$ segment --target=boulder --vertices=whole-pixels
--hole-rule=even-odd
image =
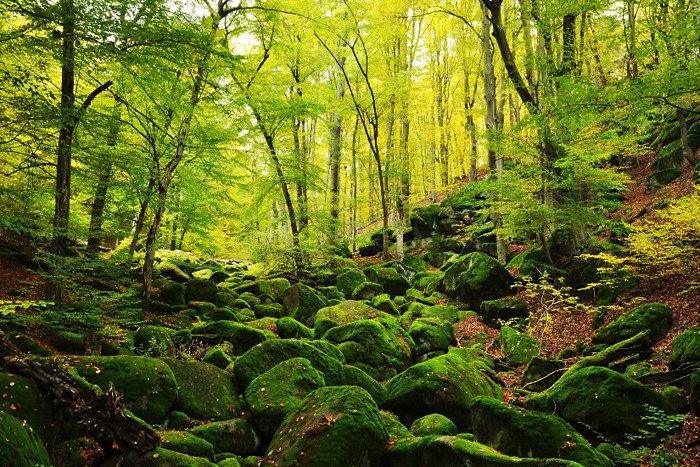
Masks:
[[[212,335],[229,342],[233,345],[234,355],[241,355],[254,346],[266,340],[267,336],[265,332],[252,326],[231,321],[217,321],[210,323],[197,326],[192,329],[193,335]]]
[[[0,411],[0,451],[0,455],[6,465],[12,465],[16,467],[24,467],[47,466],[52,465],[47,452],[42,442],[29,425],[6,412]]]
[[[368,281],[362,283],[355,288],[350,296],[354,300],[369,300],[384,293],[384,290],[381,284],[374,282]]]
[[[421,318],[437,318],[454,324],[460,320],[460,308],[454,305],[443,305],[421,306],[424,304],[414,302],[405,313],[401,316],[399,320],[402,326],[409,328],[411,323],[415,320]]]
[[[372,307],[385,312],[389,314],[394,316],[398,316],[401,314],[397,305],[391,298],[389,294],[382,294],[372,298],[370,303]]]
[[[479,397],[474,399],[471,409],[474,435],[477,441],[508,455],[520,457],[554,458],[559,457],[577,462],[586,466],[613,467],[612,462],[596,450],[569,424],[557,416],[524,410],[491,398]]]
[[[171,357],[175,356],[175,347],[171,337],[173,330],[161,326],[145,325],[140,327],[134,334],[134,347],[135,353],[152,357]]]
[[[192,434],[207,441],[212,444],[216,452],[225,452],[244,456],[252,454],[256,452],[260,445],[260,440],[257,434],[249,423],[245,420],[240,418],[230,420],[214,422],[198,426],[190,430]]]
[[[227,368],[233,361],[232,355],[234,354],[233,346],[228,342],[215,345],[209,348],[201,359],[201,361],[215,366],[222,369]]]
[[[178,386],[178,395],[173,408],[186,414],[197,420],[225,420],[237,417],[245,411],[230,374],[211,364],[203,362],[168,359],[166,362],[175,376]]]
[[[312,288],[301,283],[296,283],[284,292],[283,302],[288,315],[307,326],[313,326],[317,311],[328,305],[328,301],[323,295],[319,294]]]
[[[256,282],[258,291],[273,298],[275,302],[282,303],[285,292],[291,287],[290,281],[285,278],[279,277],[281,278],[261,279]]]
[[[471,426],[470,405],[473,398],[481,395],[501,397],[500,387],[488,376],[492,371],[488,364],[478,356],[476,352],[470,349],[455,349],[447,354],[424,361],[413,366],[388,381],[385,386],[386,397],[383,407],[397,414],[403,423],[409,427],[416,419],[428,414],[439,413],[451,418],[461,431],[467,429]]]
[[[454,435],[458,434],[458,428],[450,419],[441,414],[430,414],[419,418],[413,422],[410,429],[411,433],[416,436],[443,435]]]
[[[287,339],[297,339],[306,338],[311,339],[314,335],[314,331],[302,323],[290,317],[282,317],[277,322],[277,329],[279,337]]]
[[[168,283],[162,287],[161,287],[159,292],[158,297],[160,301],[172,305],[185,305],[185,286],[180,283],[172,281],[168,281]]]
[[[441,290],[449,296],[465,303],[474,309],[478,309],[482,301],[503,297],[511,293],[511,287],[514,283],[514,279],[506,269],[495,259],[485,254],[478,252],[473,252],[462,256],[453,262],[446,271],[441,283]]]
[[[340,291],[344,294],[345,297],[350,297],[357,286],[367,281],[367,278],[363,272],[357,269],[351,269],[338,275],[336,279],[336,285]]]
[[[686,330],[675,338],[672,345],[672,367],[676,368],[681,365],[687,363],[696,363],[700,362],[700,326]]]
[[[185,287],[186,288],[185,297],[187,302],[200,301],[213,303],[217,303],[217,296],[218,290],[217,285],[213,281],[196,279],[191,279],[186,282]]]
[[[347,300],[336,305],[319,309],[315,317],[314,327],[316,338],[321,338],[331,328],[361,320],[372,319],[380,317],[386,317],[391,318],[391,315],[376,309],[363,302],[351,300]]]
[[[123,465],[127,465],[131,467],[216,467],[217,465],[203,457],[192,456],[172,450],[160,447],[152,451],[142,454],[138,454],[135,452],[130,453],[122,459]]]
[[[529,391],[540,392],[545,390],[550,387],[564,374],[565,368],[563,361],[559,360],[548,360],[538,357],[534,357],[529,363],[521,379],[521,386]]]
[[[501,324],[513,319],[524,318],[528,316],[527,305],[521,299],[515,298],[503,298],[495,300],[489,300],[482,302],[480,309],[480,313],[485,323],[494,326],[500,327]]]
[[[158,433],[161,438],[163,444],[167,449],[192,456],[206,458],[213,461],[215,457],[214,449],[211,443],[203,439],[184,431],[159,431]]]
[[[43,397],[41,389],[33,380],[13,374],[0,373],[0,413],[6,412],[22,420],[26,421],[28,425],[32,427],[32,432],[41,438],[47,445],[54,441],[57,431],[60,427],[57,423],[60,416],[50,403]]]
[[[412,437],[413,435],[409,429],[404,426],[396,415],[390,412],[383,410],[380,411],[380,416],[389,434],[390,439],[390,443],[400,438]]]
[[[671,308],[664,304],[653,303],[642,305],[624,313],[611,323],[599,328],[593,333],[592,338],[593,344],[600,344],[611,345],[629,338],[645,330],[649,330],[650,334],[645,340],[646,346],[651,346],[663,339],[673,326],[673,314]]]
[[[453,339],[453,325],[448,321],[440,318],[432,317],[427,318],[419,318],[412,322],[408,330],[408,333],[415,343],[414,350],[414,356],[424,355],[436,351],[446,351]]]
[[[531,360],[539,355],[541,345],[536,339],[526,334],[520,332],[513,328],[505,325],[501,330],[498,340],[500,345],[501,350],[505,355],[505,362],[516,365],[522,365],[530,363]]]
[[[321,388],[311,393],[295,411],[289,413],[271,441],[261,465],[302,465],[310,467],[325,467],[378,466],[382,465],[382,455],[389,436],[381,418],[376,404],[367,392],[355,386],[333,386]]]

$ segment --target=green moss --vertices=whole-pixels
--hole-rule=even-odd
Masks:
[[[361,320],[372,319],[379,317],[387,317],[391,318],[391,315],[376,309],[363,302],[348,300],[333,306],[327,307],[320,309],[316,315],[314,326],[316,338],[321,338],[331,328]]]
[[[501,299],[484,301],[480,306],[480,313],[486,323],[500,326],[500,322],[505,322],[514,318],[520,318],[527,317],[528,313],[527,306],[521,299],[515,298],[505,298]]]
[[[383,423],[387,430],[389,435],[390,441],[394,441],[398,439],[403,438],[412,437],[413,435],[409,429],[404,426],[396,415],[390,412],[381,409],[380,414]]]
[[[381,294],[371,299],[371,306],[379,310],[387,313],[394,316],[399,316],[400,314],[399,308],[391,298],[389,294]]]
[[[183,430],[189,427],[191,422],[190,417],[186,414],[182,412],[174,410],[169,413],[165,422],[164,425],[166,427],[173,430]]]
[[[384,288],[381,284],[374,282],[368,281],[362,283],[355,288],[350,296],[354,300],[369,300],[375,297],[380,295],[384,292]]]
[[[205,440],[212,444],[214,448],[217,452],[226,452],[244,456],[252,454],[256,451],[260,443],[258,436],[248,422],[238,417],[237,419],[215,422],[199,426],[190,430],[192,434]]]
[[[446,270],[441,284],[442,290],[449,296],[468,304],[472,308],[477,309],[483,301],[502,297],[509,294],[514,281],[509,272],[494,258],[479,252],[462,255]]]
[[[227,347],[231,347],[232,352],[232,345],[227,342],[228,346],[222,345],[217,345],[210,347],[202,358],[202,362],[208,363],[213,365],[219,368],[224,369],[230,364],[234,361],[227,351]]]
[[[427,271],[430,267],[429,263],[418,257],[414,255],[408,253],[404,255],[403,264],[404,265],[409,268],[413,271],[418,272],[422,272]]]
[[[632,467],[639,466],[639,460],[635,457],[622,447],[620,445],[607,443],[602,443],[595,448],[602,454],[606,456],[612,462],[615,467]]]
[[[321,388],[311,393],[298,409],[288,414],[270,444],[261,465],[302,465],[310,467],[355,466],[380,465],[385,443],[389,440],[389,436],[375,403],[367,392],[355,386],[335,386]]]
[[[271,279],[261,279],[256,282],[257,286],[259,292],[270,296],[278,303],[282,303],[284,294],[291,286],[290,282],[285,278],[275,278]]]
[[[564,376],[547,391],[530,397],[527,402],[527,407],[545,412],[555,412],[569,422],[585,427],[603,435],[610,441],[623,442],[640,435],[640,430],[645,430],[653,434],[657,429],[645,420],[649,415],[648,407],[654,407],[669,414],[673,414],[673,408],[667,399],[660,394],[628,377],[606,368],[593,366],[584,368]]]
[[[655,170],[662,170],[674,168],[680,168],[683,164],[684,158],[682,143],[680,138],[669,142],[663,146],[652,166]]]
[[[220,368],[205,362],[176,360],[168,359],[167,363],[174,373],[178,386],[178,397],[173,408],[183,412],[198,420],[223,420],[236,417],[244,411],[238,392],[233,383],[231,376]]]
[[[700,327],[695,327],[685,331],[676,337],[673,342],[672,349],[672,363],[674,367],[680,366],[682,364],[690,362],[700,362]]]
[[[334,286],[325,286],[320,288],[319,286],[318,291],[329,300],[337,300],[341,301],[345,299],[345,295],[338,287]]]
[[[138,459],[136,454],[132,454],[124,460],[125,465],[133,465],[141,467],[215,467],[217,465],[205,458],[192,456],[164,448],[159,448],[139,456]]]
[[[441,435],[455,435],[459,432],[457,426],[448,418],[441,414],[429,414],[415,420],[411,426],[410,431],[416,436]]]
[[[280,304],[275,303],[270,305],[262,304],[254,305],[253,309],[257,318],[271,317],[276,318],[284,317],[286,312],[284,306]]]
[[[434,413],[439,413],[451,418],[461,430],[468,429],[471,424],[469,410],[472,399],[477,396],[484,395],[500,398],[501,394],[499,386],[487,376],[492,372],[486,362],[478,358],[475,352],[470,349],[455,349],[447,354],[416,364],[387,382],[385,386],[386,398],[383,407],[397,414],[405,425],[411,425],[417,418]]]
[[[323,295],[319,294],[313,289],[301,283],[296,283],[284,292],[283,302],[287,312],[287,315],[308,326],[313,326],[317,311],[328,305],[328,301]]]
[[[166,285],[160,288],[160,291],[158,297],[160,301],[172,305],[185,305],[185,286],[179,283],[171,281],[169,281]]]
[[[217,465],[219,467],[241,467],[242,465],[238,457],[230,457],[218,462]],[[256,462],[252,465],[256,467],[258,466],[257,462]]]
[[[33,380],[12,374],[0,373],[0,410],[27,421],[37,435],[47,444],[51,442],[58,428],[56,424],[59,419],[58,415],[49,403],[42,396],[42,392]]]
[[[689,400],[692,412],[695,414],[700,416],[700,371],[696,371],[691,375],[690,380],[688,384],[689,391]]]
[[[587,466],[613,467],[611,463],[606,457],[594,450],[588,442],[566,422],[558,417],[542,413],[525,411],[521,408],[515,407],[487,397],[479,397],[474,399],[472,406],[473,431],[478,442],[489,446],[503,453],[511,456],[549,458],[559,457],[571,460]]]
[[[453,327],[450,322],[440,318],[434,317],[429,318],[419,318],[411,323],[408,332],[415,344],[414,351],[414,356],[424,355],[434,351],[441,350],[446,351],[448,348],[453,338]]]
[[[161,438],[162,443],[165,448],[174,451],[193,456],[206,458],[210,460],[214,460],[214,450],[212,444],[203,439],[183,431],[160,431],[158,433]]]
[[[400,324],[408,329],[413,321],[419,318],[436,318],[444,320],[450,323],[456,323],[460,318],[459,314],[460,310],[458,306],[452,305],[413,306],[417,304],[413,303],[409,308],[399,319]]]
[[[39,438],[33,431],[31,426],[26,426],[22,421],[7,413],[0,411],[0,453],[0,457],[8,465],[19,467],[52,466],[48,454],[44,446]]]
[[[525,390],[536,392],[542,391],[548,388],[558,380],[563,375],[565,366],[561,360],[549,360],[537,357],[531,360],[521,379],[521,384]]]
[[[282,317],[277,322],[277,328],[279,337],[287,339],[296,339],[307,338],[309,339],[313,337],[314,333],[313,329],[308,327],[296,320],[290,317]]]
[[[115,389],[122,394],[125,405],[139,417],[150,423],[157,423],[162,419],[176,401],[178,395],[175,377],[169,366],[162,360],[146,357],[124,356],[96,357],[83,356],[79,357],[62,357],[58,361],[74,367],[83,378],[106,391],[112,383]]]
[[[137,354],[153,357],[159,357],[174,356],[175,352],[175,348],[171,336],[174,332],[171,329],[160,326],[146,325],[140,327],[134,334],[134,349]]]
[[[246,291],[239,294],[239,299],[244,301],[248,304],[249,308],[254,309],[258,305],[262,303],[261,299],[250,291]]]
[[[654,303],[639,306],[623,314],[611,323],[596,330],[593,334],[592,339],[594,344],[602,344],[611,345],[634,336],[644,330],[649,330],[650,334],[645,343],[650,346],[656,343],[665,337],[673,325],[673,314],[671,309],[667,305]]]
[[[500,347],[505,356],[508,363],[519,365],[528,364],[531,360],[539,355],[541,345],[536,339],[526,334],[520,333],[515,329],[504,325],[501,331],[499,338]]]
[[[254,425],[259,432],[271,436],[279,426],[287,413],[296,409],[310,392],[325,385],[325,379],[322,373],[315,369],[307,358],[298,357],[290,359],[280,363],[253,380],[246,390],[245,397],[251,412]]]
[[[195,335],[213,335],[229,342],[233,345],[234,351],[236,355],[240,355],[252,347],[266,340],[267,336],[264,332],[249,325],[228,321],[218,321],[194,327],[191,332]]]
[[[191,279],[186,282],[185,287],[186,291],[185,296],[187,302],[200,301],[213,303],[217,303],[217,297],[218,289],[216,283],[208,280]]]
[[[359,368],[351,365],[344,365],[341,371],[340,380],[335,384],[340,385],[357,386],[367,391],[373,399],[378,405],[382,404],[384,400],[384,387],[368,374]]]
[[[425,291],[433,285],[439,283],[443,276],[443,273],[435,271],[425,271],[417,273],[412,279],[411,282],[412,287],[421,291]]]
[[[405,295],[404,294],[410,287],[408,280],[393,267],[386,267],[372,266],[362,270],[371,282],[375,282],[381,284],[385,292],[393,296]]]

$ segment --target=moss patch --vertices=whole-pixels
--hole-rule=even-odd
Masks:
[[[351,300],[348,300],[336,305],[320,309],[316,315],[314,326],[316,338],[321,338],[331,328],[342,325],[351,323],[355,321],[371,319],[381,317],[386,317],[391,318],[391,315],[376,309],[363,302]]]
[[[22,421],[7,413],[0,411],[0,457],[7,463],[17,467],[23,467],[48,466],[52,465],[47,452],[39,437],[35,434],[30,426],[26,426]]]
[[[212,444],[203,439],[183,431],[160,431],[158,433],[161,439],[164,448],[174,451],[193,456],[206,458],[210,460],[214,460],[214,450]]]
[[[231,420],[214,422],[196,427],[191,430],[192,434],[205,440],[212,444],[214,448],[217,452],[226,452],[241,455],[243,456],[253,454],[258,448],[260,441],[257,435],[249,423],[243,419],[240,418]]]
[[[229,342],[233,345],[235,355],[241,355],[249,349],[267,339],[267,335],[261,330],[247,324],[243,324],[230,321],[219,321],[197,326],[191,330],[194,335],[213,335]]]
[[[672,311],[668,305],[653,303],[639,306],[623,314],[611,323],[596,330],[593,334],[592,339],[594,344],[602,344],[611,345],[634,336],[645,329],[651,331],[646,343],[650,346],[661,340],[669,331],[673,325],[673,316]]]
[[[458,428],[450,419],[441,414],[430,414],[416,419],[411,426],[410,431],[416,436],[441,435],[456,435],[458,432]]]

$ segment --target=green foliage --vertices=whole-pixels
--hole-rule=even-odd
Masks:
[[[650,429],[640,429],[638,433],[628,434],[626,438],[629,444],[647,444],[659,439],[663,439],[669,436],[678,430],[683,424],[688,415],[686,414],[670,414],[658,407],[648,404],[642,404],[646,414],[640,417]],[[657,464],[661,466],[667,464]]]

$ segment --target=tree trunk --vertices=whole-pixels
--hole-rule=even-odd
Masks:
[[[493,60],[494,52],[492,47],[489,33],[490,29],[490,23],[487,16],[487,11],[486,6],[482,5],[484,16],[482,19],[482,52],[484,63],[484,95],[486,110],[486,115],[485,119],[489,170],[496,171],[496,153],[493,146],[494,133],[496,129],[496,80],[494,70]]]
[[[576,47],[575,43],[576,31],[576,14],[566,14],[563,19],[562,48],[562,60],[561,69],[562,75],[568,75],[575,71],[576,67]]]
[[[689,144],[688,137],[688,128],[686,118],[686,111],[681,109],[677,109],[677,116],[679,121],[680,127],[680,133],[683,152],[685,158],[692,167],[696,166],[698,161],[692,149]]]
[[[628,50],[627,73],[629,77],[634,78],[638,77],[638,68],[636,38],[636,21],[635,0],[626,0],[627,14],[627,46]]]
[[[351,151],[352,159],[352,166],[351,171],[353,188],[352,195],[352,213],[351,224],[352,246],[353,254],[356,250],[357,222],[358,191],[357,164],[357,140],[359,129],[359,118],[356,117],[352,137],[352,147]]]
[[[342,138],[342,118],[339,110],[336,109],[333,114],[333,118],[329,138],[330,180],[331,201],[330,212],[332,219],[331,226],[331,242],[336,241],[339,210],[340,169]],[[345,92],[344,80],[338,79],[336,85],[336,97],[337,105],[341,105],[342,100]]]
[[[140,208],[136,218],[131,242],[129,252],[129,262],[133,259],[141,232],[143,228],[147,211],[150,203],[150,199],[153,194],[156,182],[155,178],[152,174],[149,178],[149,182],[144,195],[144,199],[140,201]]]

